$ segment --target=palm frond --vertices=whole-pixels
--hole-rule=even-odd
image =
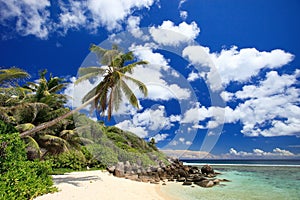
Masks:
[[[60,84],[53,86],[49,87],[48,85],[48,87],[49,91],[48,89],[49,93],[55,93],[60,91],[67,86],[65,85],[67,84]]]
[[[127,73],[131,73],[133,72],[133,68],[137,66],[138,65],[144,65],[149,63],[145,61],[139,61],[134,63],[133,63],[125,66],[120,69],[119,71],[124,74]]]
[[[20,124],[15,127],[17,131],[18,130],[20,132],[25,132],[23,131],[29,130],[35,127],[36,126],[30,123],[23,123],[25,124]]]
[[[52,75],[50,75],[50,78],[47,83],[49,89],[50,89],[58,85],[63,84],[64,80],[63,78],[56,77],[52,77]]]
[[[137,85],[140,91],[143,93],[144,97],[147,97],[148,93],[148,91],[146,85],[140,81],[129,76],[125,75],[122,76],[125,78],[125,79],[130,81]]]
[[[91,66],[89,67],[80,67],[78,72],[79,76],[83,76],[87,74],[94,73],[103,73],[103,75],[106,71],[107,70],[102,67],[95,66]]]
[[[0,69],[0,85],[3,85],[4,83],[11,82],[17,79],[29,78],[31,76],[28,73],[23,70],[19,68],[13,67],[6,69]]]
[[[99,84],[91,90],[83,97],[82,102],[83,103],[87,102],[88,100],[95,96],[101,87],[103,85]]]
[[[110,92],[109,97],[107,112],[108,120],[112,119],[111,118],[113,108],[113,104],[114,94],[115,87],[113,87]]]
[[[91,44],[89,50],[97,55],[98,58],[101,58],[107,50],[100,47],[94,44]]]
[[[122,102],[122,93],[121,88],[120,81],[118,81],[115,86],[113,90],[110,92],[113,92],[113,100],[112,100],[114,105],[114,109],[115,111],[119,110],[121,102]]]
[[[10,108],[10,111],[15,119],[16,119],[18,123],[32,123],[36,118],[39,112],[49,109],[49,107],[48,105],[43,103],[36,102],[34,103],[24,103],[14,106]]]
[[[85,74],[84,74],[78,78],[75,82],[75,84],[77,84],[83,81],[88,80],[92,78],[96,78],[98,76],[102,76],[106,73],[106,69],[100,68],[98,68],[100,69],[94,72],[92,72]]]
[[[33,153],[38,155],[36,156],[40,159],[42,154],[41,149],[38,143],[34,138],[30,136],[27,136],[23,138],[24,142],[25,142],[27,147],[26,146],[27,151],[32,151],[32,150],[36,153]],[[28,152],[31,153],[33,152]],[[34,159],[36,159],[35,157]]]
[[[51,148],[51,147],[55,147],[57,151],[62,152],[68,151],[69,149],[69,145],[67,141],[57,136],[51,135],[45,134],[47,135],[40,135],[38,138],[38,140],[41,146]]]
[[[129,101],[131,105],[132,105],[138,109],[139,109],[139,106],[138,101],[136,97],[132,91],[129,87],[125,82],[125,81],[121,79],[120,82],[120,83],[122,90]]]

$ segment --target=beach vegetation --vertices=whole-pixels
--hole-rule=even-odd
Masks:
[[[51,173],[51,163],[46,161],[28,161],[26,154],[25,144],[20,137],[16,129],[12,126],[1,121],[0,122],[0,190],[0,199],[16,199],[18,200],[31,199],[39,195],[47,193],[57,191],[53,186],[52,178],[48,175]]]

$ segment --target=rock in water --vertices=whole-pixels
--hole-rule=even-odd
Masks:
[[[211,180],[204,180],[199,182],[195,182],[193,183],[199,186],[204,187],[207,188],[205,187],[210,187],[214,186],[214,182]]]
[[[213,168],[209,165],[204,165],[201,169],[201,173],[204,174],[209,175],[210,174],[214,174],[214,172]]]

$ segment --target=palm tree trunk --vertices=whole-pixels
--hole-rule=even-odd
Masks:
[[[56,124],[60,121],[70,116],[79,111],[85,107],[98,97],[101,94],[98,94],[91,98],[83,104],[75,109],[63,115],[52,120],[48,122],[45,122],[35,127],[34,128],[21,133],[20,136],[22,138],[26,137],[27,136],[42,130],[50,127]]]

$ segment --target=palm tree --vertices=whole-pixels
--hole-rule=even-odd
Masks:
[[[140,91],[147,97],[147,89],[145,85],[140,81],[129,76],[125,73],[132,73],[133,68],[138,65],[146,64],[148,63],[144,61],[140,61],[129,64],[125,66],[123,65],[127,62],[134,61],[134,56],[132,52],[129,52],[124,54],[119,51],[116,46],[113,46],[112,50],[107,50],[102,48],[95,45],[92,45],[90,49],[101,59],[101,63],[108,67],[95,67],[79,68],[79,78],[76,83],[89,79],[98,75],[102,75],[104,77],[102,81],[89,92],[86,95],[83,99],[83,103],[89,101],[92,97],[97,96],[93,101],[92,110],[96,109],[99,113],[100,112],[103,116],[107,108],[108,121],[110,120],[113,110],[117,111],[119,107],[122,100],[122,91],[130,103],[132,105],[138,109],[139,108],[138,99],[130,88],[125,81],[130,81],[137,85]]]
[[[65,86],[64,79],[57,77],[53,77],[51,73],[49,79],[46,79],[45,75],[46,77],[47,70],[44,70],[40,71],[40,77],[37,83],[32,82],[28,82],[26,86],[22,87],[29,90],[31,90],[31,95],[28,99],[28,101],[33,102],[37,102],[44,103],[51,107],[51,108],[56,109],[62,108],[64,104],[65,104],[67,99],[66,95],[61,94],[59,93]]]
[[[132,91],[125,81],[130,81],[137,85],[142,93],[147,97],[147,89],[145,85],[140,81],[133,78],[125,74],[128,73],[132,73],[134,67],[138,65],[147,64],[147,61],[139,61],[135,62],[125,65],[126,62],[131,62],[134,60],[134,56],[132,52],[123,53],[116,47],[118,46],[113,46],[111,50],[107,50],[97,46],[93,44],[90,48],[91,51],[95,53],[101,62],[105,66],[101,67],[94,66],[85,68],[80,68],[79,71],[80,78],[76,81],[78,83],[84,80],[88,80],[93,77],[98,76],[103,76],[103,80],[86,95],[83,99],[83,104],[79,107],[51,121],[43,123],[37,126],[30,130],[24,132],[19,136],[24,137],[30,135],[44,129],[54,125],[60,121],[70,116],[88,105],[92,104],[92,109],[95,109],[103,114],[104,116],[106,108],[107,110],[108,119],[110,120],[113,110],[118,110],[122,99],[122,91],[125,95],[125,96],[134,107],[139,108],[139,106],[137,98]]]
[[[29,78],[30,76],[28,73],[23,70],[19,68],[13,67],[6,69],[0,69],[0,119],[4,120],[5,121],[11,121],[11,117],[9,117],[8,113],[11,107],[17,105],[26,95],[27,90],[19,86],[17,84],[17,81],[24,78]]]
[[[13,83],[17,80],[25,78],[29,78],[31,76],[28,73],[23,70],[19,68],[13,67],[12,67],[8,69],[0,69],[0,86],[5,86],[7,84],[9,85]]]

